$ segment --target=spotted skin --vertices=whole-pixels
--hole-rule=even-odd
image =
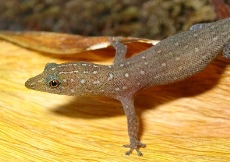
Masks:
[[[42,73],[26,81],[25,86],[31,89],[57,94],[74,96],[79,95],[102,95],[116,99],[121,102],[127,117],[129,140],[130,138],[130,144],[123,146],[131,148],[125,155],[130,155],[135,149],[140,157],[142,154],[139,150],[140,147],[146,147],[138,140],[138,123],[134,107],[133,96],[138,90],[149,87],[158,85],[162,85],[175,82],[189,77],[203,70],[213,60],[217,57],[218,53],[223,52],[224,57],[230,58],[230,18],[207,24],[195,25],[189,30],[175,35],[163,40],[156,45],[130,58],[125,59],[127,49],[125,45],[119,42],[119,38],[115,41],[111,40],[112,46],[116,49],[116,53],[113,66],[100,65],[87,62],[77,62],[58,64],[52,63],[48,63]]]

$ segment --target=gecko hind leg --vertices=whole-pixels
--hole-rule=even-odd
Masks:
[[[111,45],[115,48],[116,52],[114,60],[114,62],[113,62],[115,65],[120,63],[121,62],[125,60],[125,56],[127,51],[127,46],[120,42],[121,38],[119,38],[119,37],[114,40],[114,37],[111,37],[110,40]]]
[[[138,138],[138,128],[139,126],[136,114],[134,107],[133,97],[126,95],[128,96],[123,96],[120,101],[121,101],[124,110],[127,118],[128,130],[128,132],[130,143],[131,144],[125,145],[122,146],[126,147],[131,149],[124,154],[129,155],[130,155],[134,149],[135,150],[136,150],[139,156],[142,156],[142,154],[139,150],[139,148],[145,147],[146,145],[140,142]]]
[[[230,42],[229,42],[225,44],[223,51],[223,56],[228,59],[230,59]]]
[[[124,146],[122,147],[129,148],[131,149],[125,153],[125,154],[129,156],[133,151],[133,150],[137,150],[136,151],[138,155],[139,156],[143,156],[143,155],[139,149],[139,148],[143,148],[147,146],[146,145],[142,143],[138,142],[137,141],[137,145],[136,143],[134,147],[133,148],[132,144],[122,145]]]

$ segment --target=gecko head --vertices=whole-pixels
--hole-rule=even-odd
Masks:
[[[79,63],[67,64],[62,64],[50,63],[46,64],[44,71],[40,74],[27,80],[25,83],[25,86],[30,89],[46,92],[57,94],[68,95],[81,95],[81,93],[85,87],[83,87],[87,84],[83,84],[87,78],[82,79],[81,71],[84,71],[83,67],[81,62],[77,62]],[[84,74],[84,78],[88,76]]]
[[[25,86],[30,89],[46,92],[55,93],[55,91],[60,91],[60,86],[62,83],[61,79],[57,76],[55,72],[53,74],[52,70],[53,71],[52,69],[56,69],[57,64],[53,63],[48,63],[45,67],[44,71],[40,74],[27,80],[25,83]]]

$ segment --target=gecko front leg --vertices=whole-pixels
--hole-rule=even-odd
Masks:
[[[116,38],[114,41],[114,37],[111,37],[110,40],[111,45],[115,48],[116,52],[114,59],[114,62],[113,62],[115,65],[120,63],[121,62],[125,60],[125,56],[127,51],[127,46],[123,44],[120,42],[121,38]]]
[[[130,140],[130,144],[126,145],[123,146],[126,147],[130,148],[130,150],[126,152],[126,155],[130,155],[134,149],[136,150],[139,156],[142,156],[142,154],[139,150],[140,147],[144,147],[147,145],[140,143],[140,142],[138,138],[138,122],[136,114],[134,107],[133,96],[131,95],[121,95],[124,96],[118,99],[121,101],[124,111],[127,117],[128,131],[129,138]],[[113,47],[115,48],[116,52],[114,60],[114,65],[118,65],[121,62],[125,60],[125,56],[127,51],[127,46],[123,44],[120,42],[120,38],[118,38],[114,40],[114,38],[111,38],[110,41]]]
[[[129,138],[130,140],[130,144],[126,145],[122,145],[125,147],[130,148],[130,150],[126,152],[126,155],[130,155],[134,149],[135,150],[136,150],[139,156],[142,156],[142,154],[139,150],[140,147],[145,147],[146,145],[140,142],[138,138],[138,122],[136,114],[134,107],[133,97],[128,97],[126,96],[120,100],[124,109],[125,113],[127,117],[128,131]]]

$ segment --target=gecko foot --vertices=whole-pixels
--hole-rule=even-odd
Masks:
[[[122,40],[121,39],[120,37],[114,38],[116,37],[110,37],[110,44],[115,48],[120,44],[123,44],[119,42]]]
[[[110,39],[110,43],[115,49],[119,51],[119,53],[123,53],[125,56],[126,52],[126,48],[127,50],[126,44],[125,46],[122,42],[121,44],[121,37],[116,37],[118,38],[112,37]]]
[[[127,51],[127,46],[125,44],[121,43],[121,38],[119,37],[116,38],[112,37],[110,39],[111,46],[112,45],[116,51],[115,57],[114,60],[114,64],[118,64],[123,61],[125,60],[125,56]]]
[[[128,157],[133,151],[133,150],[137,150],[136,151],[138,155],[139,156],[143,156],[143,155],[139,149],[139,148],[143,148],[147,146],[146,145],[142,143],[138,142],[133,143],[135,144],[131,144],[123,145],[123,147],[130,148],[130,150],[125,153]]]

